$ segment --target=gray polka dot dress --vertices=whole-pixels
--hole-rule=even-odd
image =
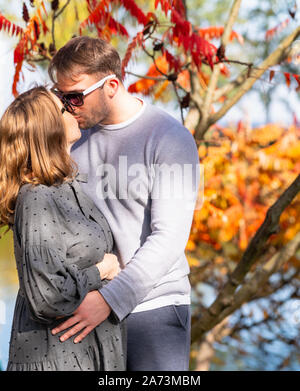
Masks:
[[[24,184],[21,188],[17,198],[13,230],[15,255],[20,286],[16,301],[10,343],[7,371],[122,371],[126,369],[126,325],[124,321],[120,323],[116,321],[112,314],[79,343],[75,344],[73,337],[64,342],[60,342],[59,337],[63,332],[53,336],[51,330],[72,315],[89,291],[96,290],[109,281],[102,280],[95,264],[103,258],[105,253],[112,252],[113,238],[106,219],[95,205],[81,189],[79,181],[87,182],[87,174],[77,174],[75,179],[58,186],[52,186]]]

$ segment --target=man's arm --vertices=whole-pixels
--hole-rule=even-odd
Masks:
[[[200,180],[200,168],[198,152],[193,136],[185,129],[178,129],[173,138],[170,131],[160,143],[156,153],[156,165],[155,174],[151,196],[151,233],[123,270],[108,284],[102,287],[99,291],[119,320],[123,320],[147,295],[153,288],[169,271],[184,251],[190,232]]]
[[[117,318],[121,321],[134,309],[172,267],[184,251],[189,236],[200,179],[200,170],[198,152],[194,139],[187,129],[183,128],[173,132],[169,131],[161,140],[155,152],[155,162],[156,166],[151,197],[151,233],[143,244],[126,266],[117,276],[100,290],[98,295],[94,294],[94,307],[99,311],[98,324],[107,318],[112,309]],[[84,332],[75,338],[79,341],[90,332],[90,325],[97,326],[95,316],[92,323],[86,318],[86,311],[80,312],[85,306],[85,301],[89,301],[90,292],[75,313],[75,316],[56,328],[58,332],[79,322],[74,328],[65,333],[66,339],[85,328]],[[169,177],[170,172],[174,173]]]

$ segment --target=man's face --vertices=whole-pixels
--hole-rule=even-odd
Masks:
[[[78,107],[72,106],[74,111],[74,115],[81,129],[88,129],[99,123],[105,123],[110,113],[109,100],[105,93],[105,83],[104,86],[99,88],[84,96],[84,104]],[[80,74],[75,81],[66,78],[58,74],[57,77],[57,82],[54,86],[62,92],[81,92],[85,90],[101,79],[101,77],[96,75]]]

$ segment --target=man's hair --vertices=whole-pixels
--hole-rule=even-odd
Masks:
[[[86,36],[74,37],[64,45],[54,56],[51,61],[48,72],[51,79],[54,83],[57,82],[57,74],[75,81],[78,76],[83,73],[88,74],[99,74],[99,76],[105,76],[114,73],[122,83],[122,75],[121,60],[119,55],[115,48],[107,42],[99,38],[94,38]]]

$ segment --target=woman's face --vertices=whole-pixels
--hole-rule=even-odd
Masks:
[[[73,117],[73,115],[66,111],[62,114],[66,129],[66,135],[68,147],[68,150],[70,150],[71,146],[78,140],[81,138],[81,133],[78,124],[77,120]],[[63,106],[61,102],[58,97],[56,97],[52,92],[51,95],[59,108],[60,110]]]

